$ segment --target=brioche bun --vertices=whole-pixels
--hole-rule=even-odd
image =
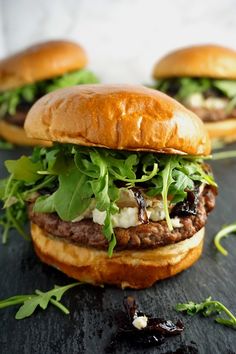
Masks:
[[[165,56],[155,64],[153,71],[153,77],[156,79],[179,77],[203,77],[219,79],[236,79],[236,51],[219,45],[198,45],[179,49],[171,52]]]
[[[38,145],[43,146],[50,146],[51,144],[50,142],[36,139],[30,138],[27,137],[24,129],[21,127],[11,124],[6,121],[2,120],[0,120],[0,137],[9,142],[15,145],[26,146],[34,146]]]
[[[226,143],[230,143],[236,140],[236,118],[231,118],[233,119],[228,119],[216,122],[205,123],[205,125],[213,144],[219,142]]]
[[[30,110],[25,121],[25,128],[27,137],[63,143],[71,143],[80,145],[140,151],[150,151],[166,153],[201,155],[208,155],[210,151],[210,140],[202,122],[198,117],[173,99],[162,93],[142,86],[120,85],[83,85],[55,91],[46,95],[36,102]]]
[[[68,41],[58,40],[56,41],[50,41],[37,44],[30,47],[4,59],[0,61],[0,91],[3,91],[19,87],[39,81],[59,76],[71,71],[78,70],[86,66],[87,62],[87,57],[83,48],[78,44]]]
[[[45,232],[35,224],[31,224],[31,234],[35,250],[38,256],[43,262],[55,267],[69,276],[78,280],[96,285],[107,284],[113,284],[123,288],[128,287],[138,289],[149,287],[153,285],[156,281],[170,277],[190,267],[193,263],[197,261],[202,252],[204,233],[204,227],[189,239],[177,243],[152,250],[134,251],[114,251],[113,255],[110,259],[107,252],[79,246],[59,240],[50,235],[45,234]]]

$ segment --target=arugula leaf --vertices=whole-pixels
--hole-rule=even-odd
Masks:
[[[231,98],[236,96],[236,80],[213,80],[213,86],[217,88],[228,97]]]
[[[171,222],[169,213],[168,208],[168,193],[170,186],[173,182],[174,180],[172,176],[172,172],[175,167],[175,163],[173,163],[175,159],[175,157],[170,157],[169,161],[167,161],[166,165],[162,172],[161,171],[163,181],[163,185],[161,193],[163,200],[164,206],[164,210],[168,227],[171,232],[173,229],[172,223]]]
[[[55,194],[51,194],[53,195],[47,195],[38,197],[36,200],[33,208],[35,212],[48,213],[52,213],[56,211],[55,206],[55,202],[54,197],[55,199]]]
[[[226,151],[216,152],[212,154],[211,159],[214,160],[218,160],[230,158],[235,158],[236,156],[236,150],[232,150],[230,151]]]
[[[37,99],[42,96],[49,92],[53,91],[60,88],[83,84],[98,83],[99,81],[95,74],[87,69],[81,69],[81,70],[68,73],[58,77],[52,79],[44,80],[37,82],[33,84],[29,84],[22,87],[13,89],[0,93],[0,118],[2,118],[7,114],[14,115],[16,112],[18,106],[23,103],[33,103]]]
[[[8,171],[8,172],[12,174],[14,179],[20,180],[25,182],[32,183],[36,182],[40,177],[37,173],[42,167],[41,163],[38,161],[37,163],[33,163],[28,157],[24,156],[23,156],[18,160],[9,160],[5,161],[5,165]]]
[[[90,83],[91,84],[95,83],[99,83],[99,81],[95,74],[90,71],[87,69],[81,69],[81,70],[69,73],[66,74],[58,78],[54,79],[52,79],[50,84],[47,86],[46,91],[49,92],[55,91],[56,89],[73,86],[82,84],[86,84]]]
[[[220,252],[225,256],[229,255],[228,254],[228,252],[221,244],[221,240],[226,237],[227,237],[236,232],[236,223],[233,223],[233,224],[225,226],[216,234],[214,238],[214,242],[215,246],[219,252]]]
[[[79,215],[83,213],[89,206],[91,202],[92,193],[92,189],[90,184],[86,181],[86,176],[80,172],[77,168],[73,166],[72,168],[66,171],[66,172],[59,176],[59,187],[54,196],[55,209],[58,214],[62,220],[68,221],[72,221]]]
[[[179,77],[181,78],[166,79],[157,81],[155,88],[159,90],[168,94],[170,94],[174,97],[179,100],[183,100],[195,93],[201,93],[205,92],[210,89],[212,85],[211,83],[211,79],[205,78],[195,78],[185,77],[183,78]]]
[[[69,311],[60,301],[65,292],[74,287],[84,283],[79,282],[60,287],[55,285],[53,289],[47,292],[43,292],[39,290],[35,290],[35,294],[31,295],[17,295],[4,300],[0,300],[0,309],[1,309],[20,304],[23,304],[16,313],[15,318],[19,320],[31,316],[34,312],[38,306],[44,310],[48,307],[49,302],[59,309],[65,314],[69,314]]]
[[[194,79],[190,78],[180,78],[179,81],[180,88],[176,96],[177,99],[182,100],[197,92],[197,93],[201,93],[205,92],[210,89],[211,85],[211,83],[209,79],[203,78]]]
[[[195,303],[191,301],[187,303],[180,303],[176,305],[175,310],[181,312],[186,312],[188,315],[193,316],[196,314],[200,313],[204,315],[205,317],[214,316],[223,312],[225,313],[225,315],[229,318],[216,317],[215,320],[217,323],[231,327],[235,329],[236,329],[236,318],[221,302],[213,300],[211,299],[213,298],[209,297],[208,298],[200,303]]]
[[[37,93],[37,84],[30,84],[19,88],[17,88],[6,91],[2,93],[0,93],[0,118],[4,117],[7,113],[11,115],[15,115],[17,107],[21,102],[31,103],[36,99]]]
[[[14,145],[1,139],[0,140],[0,150],[12,150],[14,147]],[[1,119],[1,115],[0,117]]]

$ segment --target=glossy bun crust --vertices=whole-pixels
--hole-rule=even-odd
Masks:
[[[15,145],[26,146],[34,146],[38,145],[43,146],[49,146],[52,144],[48,141],[46,141],[30,138],[27,137],[24,129],[21,127],[11,124],[6,121],[2,120],[0,120],[0,138],[2,138],[7,141]]]
[[[165,56],[154,65],[153,76],[156,79],[179,77],[203,77],[225,79],[236,79],[236,52],[235,50],[216,45],[200,45],[183,48],[181,48],[171,52]]]
[[[206,155],[210,154],[210,143],[208,135],[201,120],[197,116],[163,93],[142,86],[120,85],[84,85],[63,89],[48,94],[35,103],[26,117],[25,128],[28,137],[64,143],[71,143],[80,145],[102,147],[114,149],[136,150],[183,154]]]
[[[69,41],[57,40],[59,41],[51,41],[38,44],[30,47],[4,59],[0,61],[0,91],[3,91],[29,84],[54,77],[73,71],[78,70],[86,66],[87,62],[87,57],[83,48],[77,44]]]
[[[31,228],[32,238],[35,250],[40,259],[47,264],[55,267],[69,276],[78,280],[96,285],[111,284],[124,288],[128,287],[137,289],[146,288],[152,286],[156,281],[170,277],[190,267],[201,256],[204,237],[204,228],[189,239],[179,242],[175,244],[158,248],[153,250],[135,251],[125,251],[115,252],[111,258],[108,257],[107,252],[75,245],[71,243],[67,243],[46,234],[36,225],[32,223]]]

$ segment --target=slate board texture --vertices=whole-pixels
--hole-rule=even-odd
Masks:
[[[27,319],[19,321],[14,319],[17,307],[6,309],[0,311],[0,354],[57,354],[127,353],[156,353],[165,354],[169,353],[230,354],[236,353],[236,331],[216,324],[213,319],[207,319],[199,316],[192,318],[175,312],[173,308],[176,303],[190,300],[201,301],[210,295],[223,303],[236,314],[236,237],[232,236],[223,242],[225,246],[230,252],[227,258],[217,253],[212,242],[214,234],[225,224],[236,221],[236,159],[229,159],[212,163],[216,179],[219,185],[219,195],[217,199],[217,207],[210,216],[208,221],[207,232],[203,256],[192,268],[171,279],[160,282],[151,288],[139,291],[121,290],[113,287],[97,288],[87,285],[75,288],[66,293],[62,300],[65,305],[70,309],[70,313],[67,317],[50,305],[46,311],[36,311],[35,315]],[[37,288],[44,291],[51,289],[55,284],[64,285],[74,282],[55,269],[40,263],[34,253],[30,242],[24,241],[18,234],[13,232],[8,244],[4,246],[0,245],[0,298],[5,298],[18,294],[31,293]],[[146,349],[131,347],[128,343],[120,342],[112,343],[112,339],[117,331],[117,322],[123,310],[122,302],[125,295],[134,295],[143,310],[156,316],[174,320],[182,319],[186,328],[182,335],[168,339],[163,345]],[[6,175],[3,165],[4,159],[13,159],[31,150],[21,148],[11,151],[0,151],[0,177]],[[236,144],[232,144],[228,149],[236,149]]]

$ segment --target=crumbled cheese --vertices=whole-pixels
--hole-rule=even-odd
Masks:
[[[99,210],[95,208],[92,212],[92,214],[93,222],[101,225],[104,225],[105,220],[106,216],[106,211],[99,211]]]
[[[217,109],[224,109],[227,105],[227,99],[223,98],[215,97],[209,97],[205,99],[201,93],[195,93],[186,98],[185,103],[185,104],[195,108]]]
[[[146,203],[147,207],[146,208],[148,218],[153,221],[158,221],[163,220],[165,219],[165,215],[164,208],[163,200],[155,198],[151,199],[147,198],[149,199],[146,199]]]
[[[126,207],[119,210],[121,211],[118,214],[112,215],[112,224],[114,227],[118,227],[127,228],[133,226],[139,225],[140,223],[139,219],[138,218],[138,209],[137,207],[133,208],[129,207]]]
[[[112,223],[113,227],[118,227],[127,228],[133,226],[139,225],[140,223],[139,219],[138,218],[138,208],[133,208],[128,207],[120,209],[120,212],[116,214],[111,216]],[[94,209],[92,212],[93,222],[103,225],[105,221],[106,215],[106,211],[99,211],[98,209]]]
[[[143,328],[147,327],[148,318],[144,315],[145,316],[138,316],[135,318],[134,319],[132,323],[134,327],[138,329],[138,330],[142,330]]]
[[[147,208],[147,215],[150,220],[155,221],[159,221],[165,219],[165,213],[163,208],[163,210],[158,208]]]
[[[202,94],[200,93],[195,93],[191,95],[186,98],[185,103],[185,104],[189,105],[193,107],[201,107],[203,106],[204,98]]]
[[[173,228],[179,228],[183,227],[183,224],[181,224],[180,219],[177,217],[173,218],[172,217],[171,221]]]
[[[227,105],[227,100],[220,98],[210,97],[206,99],[204,103],[204,107],[208,109],[224,109]]]

